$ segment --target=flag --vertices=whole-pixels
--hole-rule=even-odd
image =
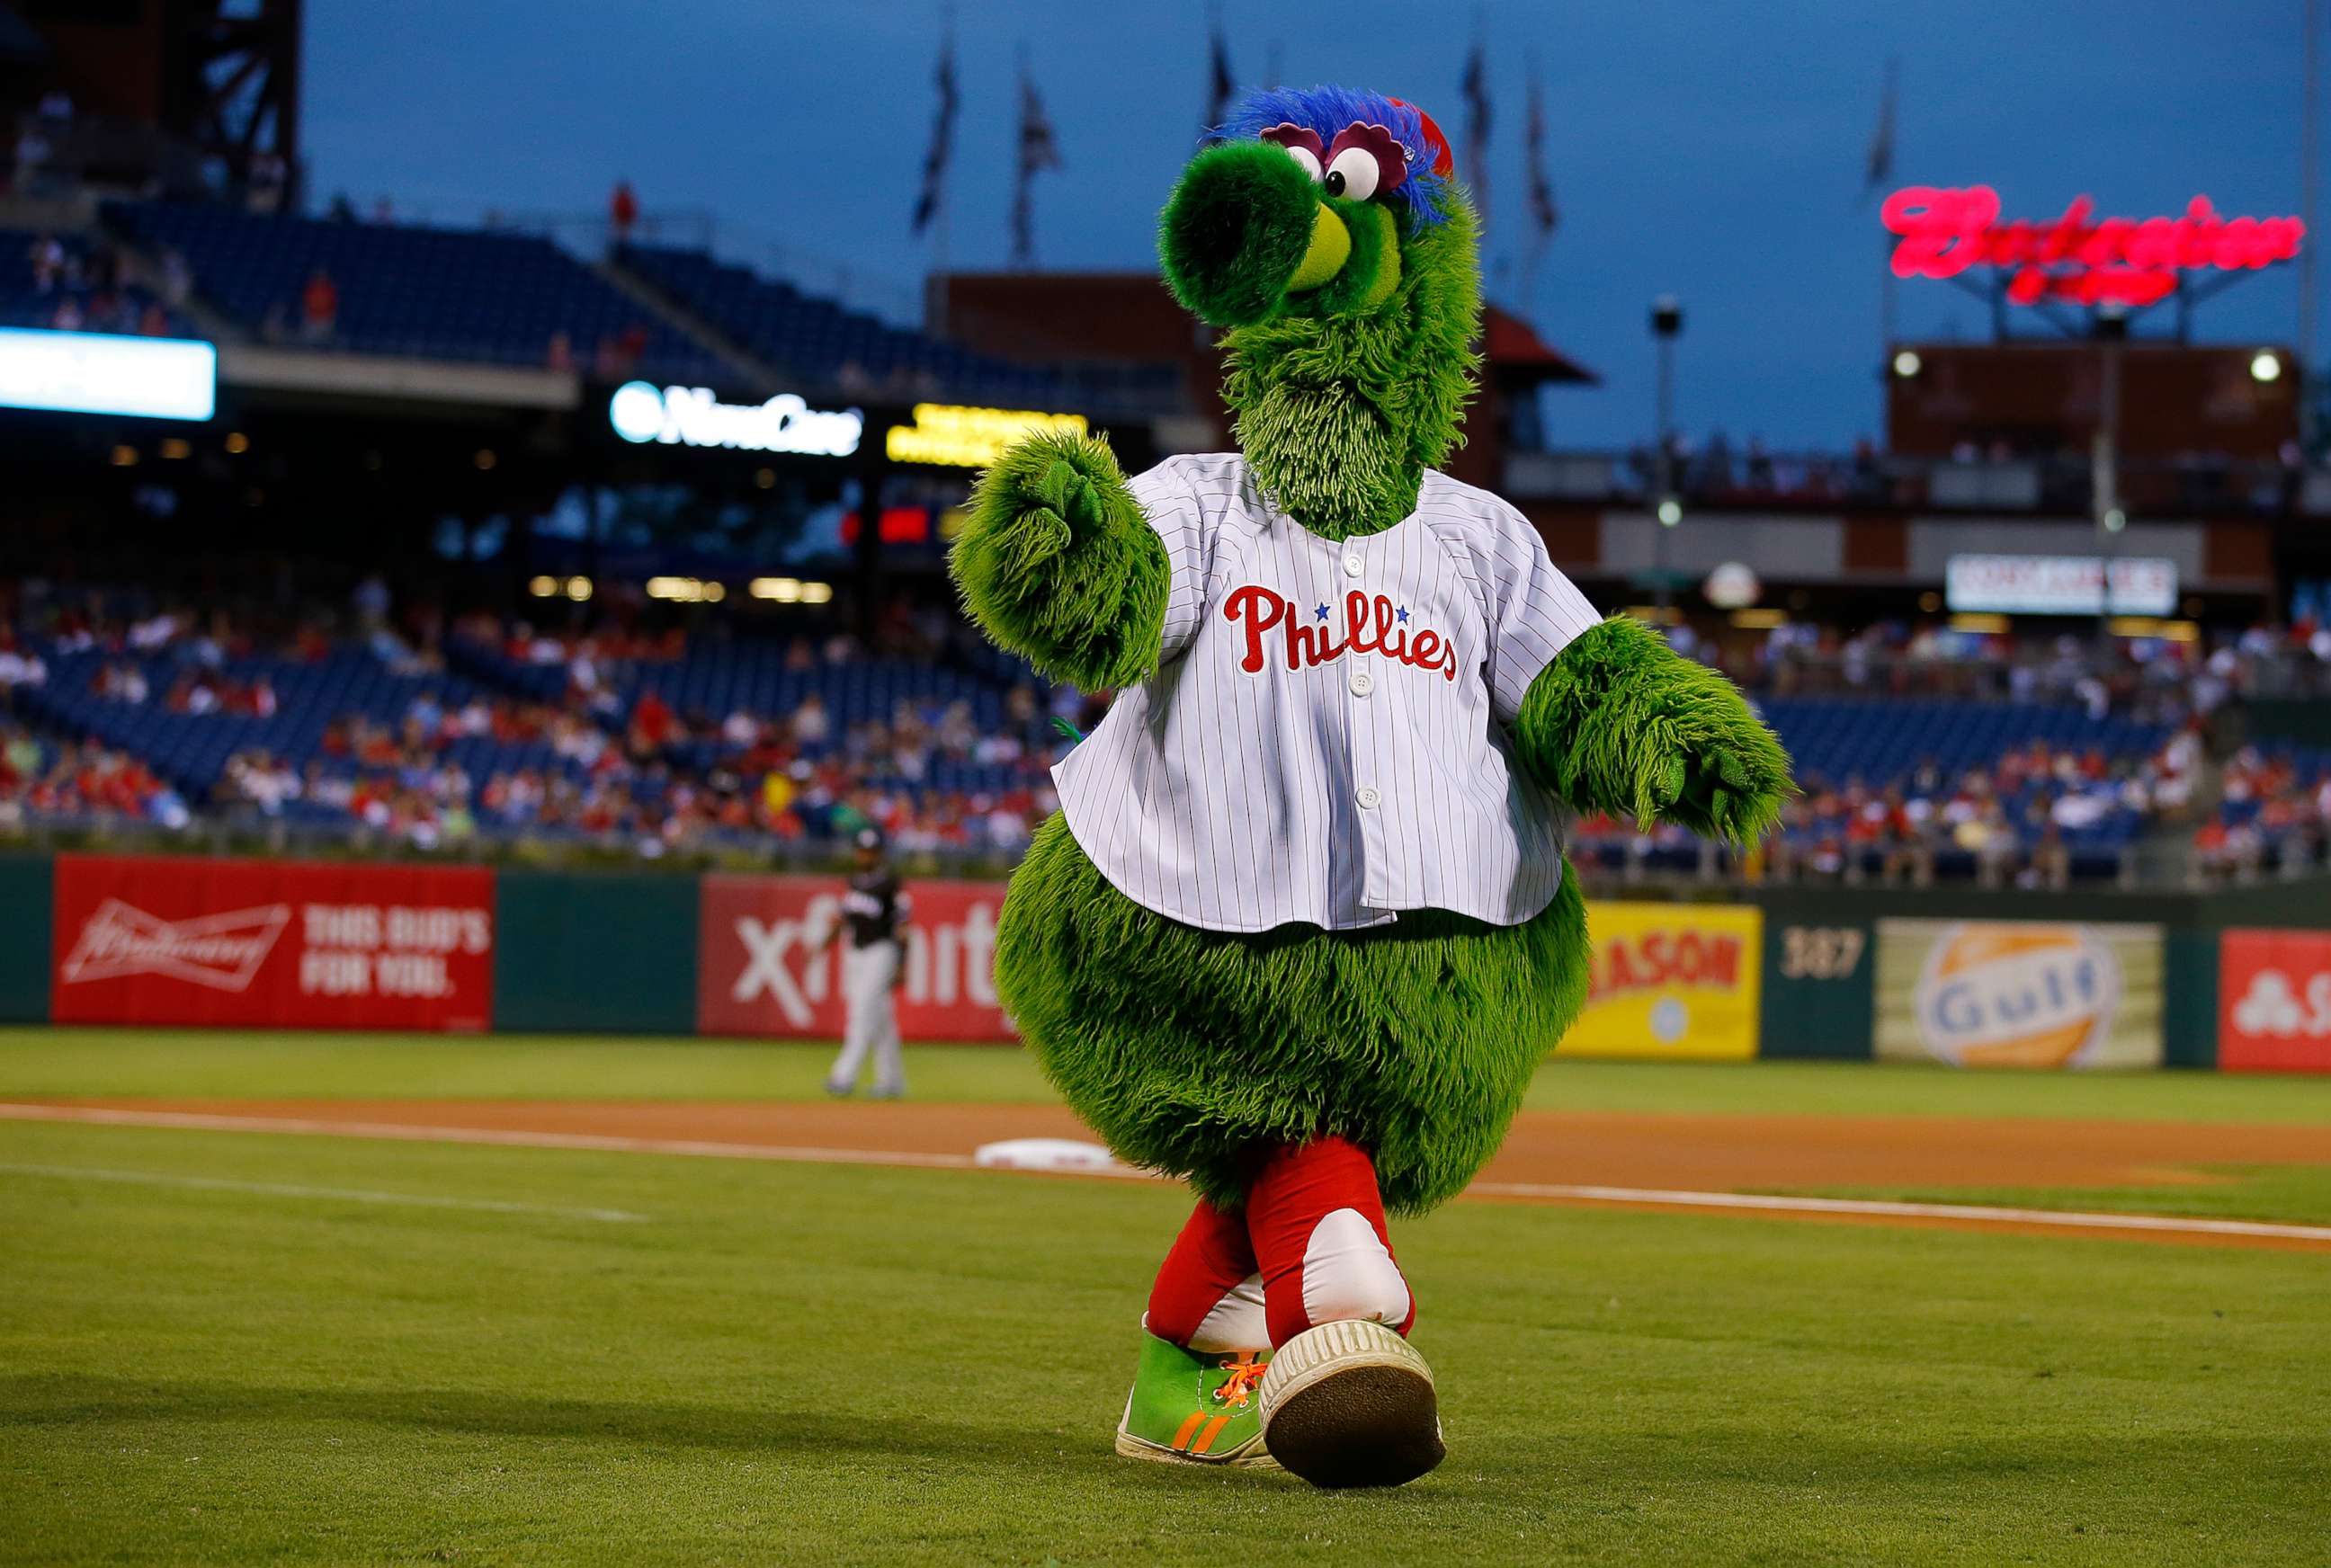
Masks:
[[[1464,176],[1485,228],[1488,213],[1487,144],[1491,126],[1491,108],[1488,93],[1485,43],[1477,37],[1460,81],[1468,112]]]
[[[1202,131],[1210,134],[1227,120],[1235,84],[1224,37],[1217,16],[1211,33],[1209,100]]]
[[[1062,166],[1056,135],[1046,116],[1033,83],[1023,64],[1020,83],[1021,93],[1018,164],[1012,218],[1013,265],[1024,267],[1032,264],[1034,252],[1032,222],[1032,180],[1036,173]]]
[[[921,234],[937,215],[944,200],[945,174],[950,159],[958,99],[955,64],[955,42],[951,31],[943,42],[937,70],[937,109],[924,164],[922,188],[912,215],[911,233]]]
[[[1541,246],[1551,239],[1559,226],[1560,215],[1554,187],[1546,171],[1545,154],[1546,124],[1542,97],[1542,85],[1534,70],[1529,87],[1526,138],[1529,208],[1536,242]]]
[[[1898,59],[1889,59],[1887,63],[1879,120],[1869,145],[1862,195],[1864,199],[1891,178],[1895,158]]]

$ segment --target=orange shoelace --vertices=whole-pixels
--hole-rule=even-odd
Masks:
[[[1218,1402],[1242,1408],[1257,1389],[1267,1369],[1267,1364],[1258,1360],[1254,1353],[1243,1353],[1238,1356],[1223,1362],[1220,1366],[1228,1375],[1212,1396]]]

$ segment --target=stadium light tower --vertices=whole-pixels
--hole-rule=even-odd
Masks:
[[[2092,512],[2100,531],[2107,536],[2119,533],[2126,523],[2126,515],[2118,499],[2117,455],[2123,352],[2130,327],[2126,309],[2109,302],[2097,308],[2092,329],[2100,355],[2101,391],[2098,423],[2092,441]]]
[[[1660,295],[1651,303],[1650,324],[1655,340],[1657,361],[1654,538],[1655,601],[1664,623],[1670,591],[1667,577],[1665,532],[1679,524],[1683,514],[1674,471],[1674,347],[1682,329],[1684,318],[1681,305],[1673,295]]]

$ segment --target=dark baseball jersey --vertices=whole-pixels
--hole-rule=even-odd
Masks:
[[[911,904],[896,877],[887,867],[852,875],[840,907],[841,917],[848,927],[852,946],[862,948],[896,938],[899,926],[905,920]]]

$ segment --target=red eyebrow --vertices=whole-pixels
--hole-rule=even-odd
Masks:
[[[1260,139],[1284,147],[1298,147],[1305,148],[1324,166],[1329,161],[1325,145],[1318,133],[1289,122],[1284,122],[1260,132]]]
[[[1350,147],[1360,147],[1371,153],[1379,166],[1379,173],[1376,195],[1381,195],[1397,187],[1408,176],[1406,150],[1386,126],[1356,121],[1338,133],[1331,147],[1321,159],[1323,166],[1332,165],[1336,157]]]

